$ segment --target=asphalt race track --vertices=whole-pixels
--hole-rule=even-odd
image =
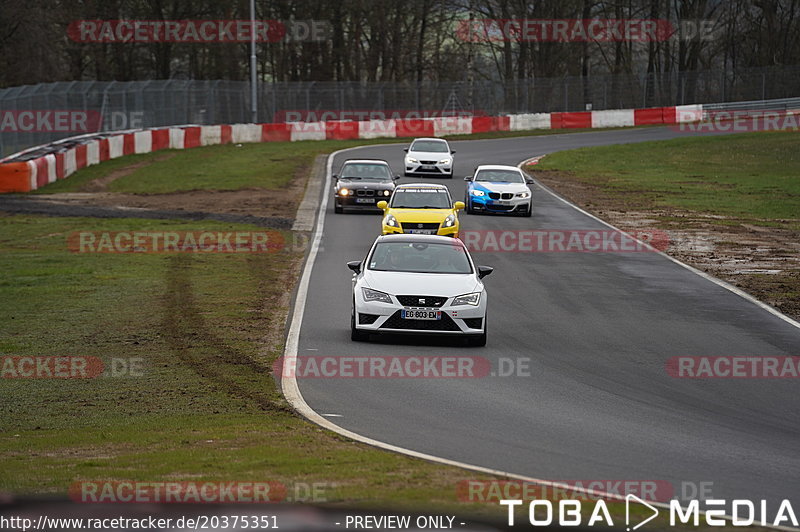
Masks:
[[[800,329],[728,290],[655,253],[473,253],[476,262],[496,268],[485,281],[489,292],[488,346],[472,349],[448,340],[383,339],[366,343],[350,342],[350,273],[345,262],[362,259],[380,229],[380,214],[336,214],[328,201],[321,249],[313,266],[297,355],[469,355],[489,358],[496,370],[499,359],[530,358],[530,376],[492,377],[469,379],[397,379],[299,378],[299,388],[309,406],[341,427],[370,438],[444,458],[521,475],[554,480],[659,480],[671,482],[678,497],[683,482],[711,483],[713,498],[767,499],[773,512],[781,499],[789,498],[794,508],[800,508],[800,396],[797,379],[680,379],[669,376],[664,364],[672,356],[800,355]],[[404,179],[400,182],[436,181],[448,184],[455,200],[464,198],[464,178],[478,164],[514,164],[538,155],[576,147],[664,139],[680,135],[666,127],[457,142],[455,179]],[[460,214],[462,229],[603,229],[607,227],[534,185],[534,215],[530,218]],[[401,174],[404,144],[361,148],[336,155],[334,170],[348,157],[384,158]]]

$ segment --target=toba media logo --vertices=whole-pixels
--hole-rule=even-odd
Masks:
[[[775,513],[770,515],[767,500],[752,501],[745,499],[723,500],[725,499],[692,500],[684,507],[680,500],[672,499],[668,506],[668,519],[670,527],[690,524],[696,527],[700,525],[702,519],[708,527],[743,526],[798,526],[798,520],[789,500],[784,499],[779,504]],[[528,507],[528,521],[533,526],[582,526],[586,501],[578,500],[559,500],[557,504],[549,500],[531,500]],[[625,526],[628,531],[636,530],[660,515],[660,509],[631,493],[625,496]],[[601,499],[588,504],[591,506],[588,519],[585,524],[589,526],[598,525],[615,526],[606,502]],[[525,501],[518,499],[503,499],[498,503],[507,508],[509,526],[515,526],[515,509],[522,506]],[[631,511],[633,505],[647,508],[649,515],[637,522]],[[699,508],[702,501],[704,508]]]

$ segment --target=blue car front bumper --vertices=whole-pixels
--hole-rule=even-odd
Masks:
[[[472,210],[480,212],[507,213],[522,213],[527,212],[530,208],[531,202],[531,198],[514,198],[507,200],[494,200],[486,196],[475,196],[470,193],[468,196],[468,207]]]

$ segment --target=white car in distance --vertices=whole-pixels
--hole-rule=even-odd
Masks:
[[[447,140],[435,138],[419,138],[414,140],[408,148],[404,149],[406,153],[404,160],[404,176],[440,176],[448,178],[453,178],[454,159],[453,155],[457,152],[451,150]]]

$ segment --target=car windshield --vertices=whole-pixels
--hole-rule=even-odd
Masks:
[[[473,272],[469,259],[464,246],[454,240],[452,244],[446,243],[414,242],[382,242],[377,244],[370,258],[368,268],[377,271],[385,271],[427,273],[468,274]]]
[[[481,170],[476,174],[475,179],[476,182],[490,182],[513,183],[525,183],[524,179],[518,171],[512,170]]]
[[[391,205],[392,208],[428,209],[450,209],[452,207],[449,195],[445,189],[431,188],[407,188],[396,190],[392,198]]]
[[[420,140],[412,143],[411,147],[409,151],[418,152],[425,152],[446,153],[449,151],[447,143],[443,141],[427,140]]]
[[[365,180],[375,180],[384,181],[391,180],[392,176],[388,167],[384,164],[370,163],[349,163],[343,167],[340,174],[340,178],[344,179]]]

